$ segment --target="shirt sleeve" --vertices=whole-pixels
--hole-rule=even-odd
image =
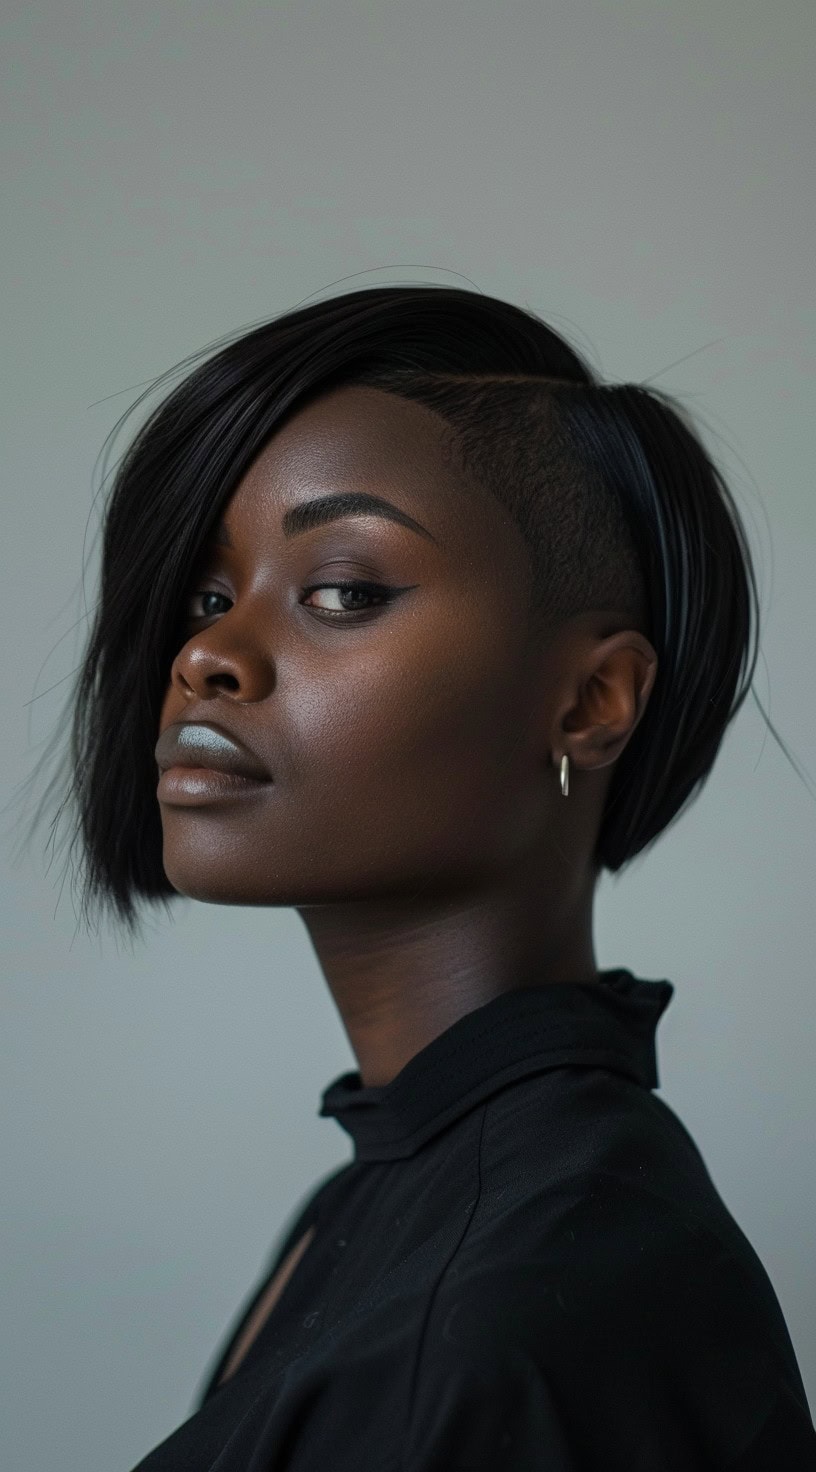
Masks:
[[[657,1203],[645,1219],[633,1216],[627,1233],[598,1233],[585,1206],[569,1218],[569,1252],[548,1243],[525,1261],[482,1263],[472,1274],[463,1263],[452,1278],[442,1282],[428,1318],[416,1368],[406,1430],[403,1472],[655,1472],[816,1472],[816,1435],[780,1309],[767,1279],[749,1276],[722,1241]]]
[[[538,1367],[523,1355],[486,1344],[480,1353],[438,1355],[433,1366],[426,1362],[417,1387],[399,1472],[578,1472],[584,1467],[575,1460],[550,1387]]]

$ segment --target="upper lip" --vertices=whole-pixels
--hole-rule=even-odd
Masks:
[[[176,766],[203,767],[241,775],[259,780],[270,780],[270,773],[258,757],[233,735],[214,722],[188,720],[169,725],[160,735],[155,747],[155,758],[161,771]]]

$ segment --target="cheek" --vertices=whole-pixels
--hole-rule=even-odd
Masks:
[[[419,658],[369,660],[349,668],[343,681],[316,685],[298,711],[299,738],[295,750],[298,787],[311,793],[333,827],[348,834],[351,821],[357,833],[420,834],[447,829],[461,842],[466,834],[481,841],[507,799],[508,772],[519,737],[518,709],[520,697],[518,677],[509,676],[504,658],[486,660],[484,644],[474,640],[470,651],[447,648]],[[478,663],[471,649],[479,648]]]

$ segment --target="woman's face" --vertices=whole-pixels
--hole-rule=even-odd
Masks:
[[[295,413],[256,460],[224,509],[230,547],[211,542],[189,581],[185,625],[160,710],[160,733],[176,723],[207,722],[235,736],[259,758],[272,780],[191,804],[160,797],[165,874],[178,892],[213,903],[307,906],[347,900],[459,891],[513,864],[539,836],[544,805],[558,781],[526,739],[534,702],[543,694],[531,671],[526,609],[531,575],[525,544],[508,514],[489,493],[460,482],[444,446],[442,422],[423,406],[371,388],[343,387]],[[381,497],[425,530],[370,513],[345,515],[292,532],[283,521],[315,500],[349,493]],[[345,581],[382,585],[347,593],[332,585]]]

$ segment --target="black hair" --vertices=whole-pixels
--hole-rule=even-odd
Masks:
[[[365,383],[423,403],[441,416],[463,470],[497,496],[514,518],[531,553],[531,626],[541,631],[584,609],[624,609],[657,651],[659,669],[645,712],[614,767],[592,863],[596,870],[618,871],[667,829],[706,781],[727,728],[746,696],[757,660],[759,610],[756,583],[745,532],[731,494],[685,414],[667,395],[643,386],[601,383],[577,351],[529,310],[462,288],[426,285],[365,288],[301,307],[218,345],[167,395],[139,430],[117,468],[104,514],[99,601],[70,703],[68,787],[54,822],[70,800],[76,815],[70,854],[78,843],[84,863],[83,913],[105,906],[132,932],[140,903],[165,903],[176,893],[164,873],[154,749],[187,578],[226,503],[254,459],[291,413],[335,386]]]

